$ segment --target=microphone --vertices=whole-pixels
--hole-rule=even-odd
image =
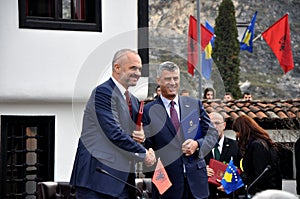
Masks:
[[[141,199],[145,199],[143,195],[142,191],[135,186],[115,176],[103,169],[99,167],[97,167],[96,170],[97,171],[101,173],[105,174],[123,183],[134,189],[138,191],[138,192],[141,197]]]
[[[265,173],[271,169],[271,165],[267,165],[263,172],[247,187],[247,184],[246,187],[246,198],[248,199],[249,197],[248,192],[251,187],[262,177]]]

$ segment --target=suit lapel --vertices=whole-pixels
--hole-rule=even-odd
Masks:
[[[184,100],[179,96],[179,101],[178,99],[179,103],[180,115],[180,121],[187,116],[188,113],[186,107],[187,106]]]
[[[179,96],[179,100],[180,116],[180,120],[182,121],[193,109],[192,105],[189,102],[187,97],[183,97]]]
[[[221,157],[223,158],[226,157],[227,152],[228,153],[230,145],[229,146],[228,140],[225,136],[224,138],[224,141],[222,149]]]
[[[124,98],[124,94],[121,93],[121,92],[111,78],[108,80],[110,81],[109,83],[111,87],[112,91],[112,99],[114,99],[110,102],[112,102],[111,106],[116,106],[117,113],[112,113],[118,115],[117,117],[123,118],[120,121],[126,132],[131,134],[132,131],[135,126],[133,123],[132,119],[131,119],[129,111],[128,106],[125,99]],[[133,113],[134,115],[134,110]],[[135,106],[134,104],[133,106]]]
[[[115,101],[120,104],[121,109],[125,112],[128,112],[129,115],[129,112],[127,104],[125,99],[124,98],[124,94],[121,93],[121,92],[115,84],[112,79],[110,79],[111,81],[112,90],[113,90],[112,94],[112,98],[113,98],[117,99]]]

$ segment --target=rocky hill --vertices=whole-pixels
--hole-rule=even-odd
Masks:
[[[247,51],[241,51],[239,56],[241,61],[240,70],[240,85],[242,92],[246,90],[251,92],[255,99],[289,99],[300,98],[300,49],[299,45],[300,41],[300,15],[297,13],[300,8],[300,0],[254,0],[250,1],[246,0],[233,0],[236,11],[236,20],[238,24],[249,24],[255,11],[258,11],[255,27],[255,37],[257,36],[279,19],[286,13],[289,13],[289,20],[295,69],[285,74],[281,68],[274,54],[264,40],[258,38],[254,43],[254,52],[250,53]],[[149,0],[150,55],[150,68],[151,82],[155,80],[155,68],[160,61],[173,60],[178,60],[178,57],[184,59],[186,64],[187,39],[189,15],[197,16],[197,1],[193,0]],[[201,12],[200,13],[200,20],[202,24],[206,20],[214,27],[216,17],[218,16],[218,10],[221,0],[209,1],[202,0],[200,3]],[[183,83],[186,86],[194,90],[197,85],[197,77],[189,77],[186,73]],[[218,82],[223,80],[210,79],[212,80],[203,80],[203,87],[212,85],[212,82]],[[244,30],[238,29],[241,35]],[[216,65],[213,70],[217,70]],[[187,72],[182,70],[183,74]]]

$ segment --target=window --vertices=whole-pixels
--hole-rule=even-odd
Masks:
[[[101,0],[19,0],[19,27],[22,28],[42,29],[63,30],[93,31],[102,31],[101,20]]]
[[[29,199],[34,199],[36,195],[36,191],[37,183],[43,181],[53,181],[54,177],[54,143],[55,137],[54,126],[55,116],[22,116],[0,115],[1,128],[0,147],[1,151],[0,164],[0,198]]]

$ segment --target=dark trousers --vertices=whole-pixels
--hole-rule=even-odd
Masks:
[[[187,178],[185,178],[184,183],[184,190],[182,199],[194,199],[194,197],[191,192],[190,188],[188,184]]]

